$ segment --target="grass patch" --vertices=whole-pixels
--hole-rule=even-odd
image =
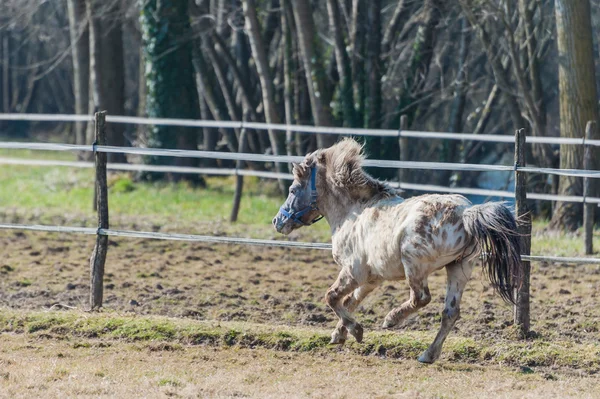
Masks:
[[[281,351],[312,352],[338,350],[329,346],[329,330],[281,327],[239,322],[206,322],[156,317],[126,316],[107,312],[99,313],[85,313],[76,311],[58,312],[20,312],[4,309],[0,311],[0,332],[25,333],[48,338],[67,339],[77,339],[77,344],[72,347],[88,347],[81,340],[86,339],[121,340],[129,342],[148,342],[151,350],[180,350],[182,345],[208,345],[220,347],[263,348]],[[452,361],[472,363],[497,363],[520,367],[565,367],[585,370],[591,373],[600,370],[600,344],[583,344],[548,342],[542,340],[522,341],[495,341],[475,342],[472,338],[450,337],[444,345],[443,357]],[[396,358],[415,359],[434,338],[430,333],[403,331],[397,333],[370,332],[361,345],[351,340],[344,349],[360,355],[376,355]]]
[[[24,279],[19,280],[16,282],[15,283],[16,286],[21,287],[27,287],[33,284],[31,280],[27,278],[22,278]]]
[[[163,378],[159,380],[158,385],[162,387],[165,386],[175,387],[179,387],[183,385],[182,383],[175,379],[169,378]]]
[[[231,212],[235,182],[234,177],[206,177],[207,188],[196,187],[184,182],[175,183],[134,181],[130,173],[109,172],[109,203],[112,222],[120,218],[134,220],[150,220],[159,225],[171,222],[227,222]],[[38,167],[11,165],[0,165],[0,205],[0,210],[18,210],[26,215],[40,214],[35,221],[39,223],[49,223],[55,215],[82,215],[90,226],[94,226],[94,213],[91,208],[94,182],[94,170],[59,167]],[[245,177],[244,191],[237,223],[240,231],[251,232],[258,238],[273,235],[271,221],[285,198],[277,192],[276,181]],[[76,161],[76,155],[72,153],[35,152],[24,150],[0,150],[0,156]],[[311,228],[311,233],[321,240],[327,240],[329,232],[326,222]],[[53,158],[47,154],[57,154]]]

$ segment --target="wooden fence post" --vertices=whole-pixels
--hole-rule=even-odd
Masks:
[[[236,222],[238,217],[239,210],[243,189],[244,177],[236,173],[236,182],[232,210],[230,216],[230,222]],[[246,153],[248,145],[247,132],[247,128],[242,125],[239,140],[238,149],[238,153]],[[236,172],[243,168],[244,164],[243,160],[236,160]],[[246,119],[246,114],[244,114],[243,121],[247,120]]]
[[[594,215],[594,209],[593,204],[586,203],[586,199],[591,193],[591,180],[588,176],[584,178],[583,196],[584,200],[583,207],[583,219],[584,241],[585,254],[589,255],[593,254],[593,237]],[[586,144],[584,146],[584,163],[583,168],[586,170],[592,170],[592,165],[591,146]],[[586,140],[590,140],[595,137],[596,121],[587,121],[585,136]]]
[[[106,136],[105,123],[106,111],[102,111],[95,113],[95,141],[94,145],[95,165],[96,176],[95,183],[97,195],[96,197],[98,214],[98,229],[109,229],[109,223],[108,198],[107,175],[106,168],[107,158],[107,154],[103,152],[99,152],[95,151],[95,145],[106,145]],[[98,234],[96,238],[96,244],[90,260],[90,275],[91,279],[90,288],[90,308],[93,309],[101,308],[103,301],[103,283],[104,269],[108,245],[108,236]]]
[[[516,168],[526,166],[525,145],[525,129],[520,129],[516,131],[514,160],[515,164],[515,211],[517,220],[518,232],[520,236],[521,248],[521,255],[530,255],[531,249],[531,215],[528,208],[526,195],[527,189],[527,176],[525,172],[521,172]],[[521,332],[525,337],[528,333],[530,328],[530,261],[522,261],[523,269],[520,283],[516,288],[516,303],[514,309],[514,323],[520,328]]]
[[[400,161],[408,161],[409,159],[408,142],[408,138],[400,136],[400,133],[408,128],[408,123],[406,115],[401,115],[400,119],[399,134],[400,159]],[[403,168],[399,168],[399,183],[408,183],[409,177],[409,169]]]

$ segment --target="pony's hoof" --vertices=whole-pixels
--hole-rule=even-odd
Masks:
[[[331,339],[329,345],[339,345],[341,346],[345,344],[347,336],[347,332],[344,328],[343,331],[339,330],[340,329],[335,329],[331,335]]]
[[[396,323],[391,320],[386,318],[383,323],[382,326],[383,329],[390,329],[394,327],[397,323]]]
[[[436,360],[437,359],[433,356],[427,351],[425,351],[418,357],[418,361],[421,363],[427,364],[431,364],[435,362]]]
[[[363,327],[358,323],[357,323],[352,327],[354,328],[348,329],[351,334],[356,340],[360,344],[363,340]]]

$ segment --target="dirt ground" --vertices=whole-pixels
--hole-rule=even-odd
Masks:
[[[174,350],[155,349],[151,344],[91,340],[83,345],[64,339],[47,339],[25,334],[4,334],[0,335],[0,398],[85,396],[104,397],[368,397],[420,398],[437,397],[600,397],[596,369],[545,367],[531,374],[516,367],[484,362],[460,363],[443,353],[441,361],[432,367],[421,366],[413,359],[391,359],[342,351],[284,352],[262,349],[192,346]],[[295,327],[332,329],[337,321],[321,299],[339,272],[329,252],[117,238],[111,238],[106,266],[104,306],[122,314],[159,315],[198,320],[237,321]],[[1,230],[0,235],[0,307],[28,310],[72,308],[86,309],[88,305],[89,258],[96,238],[84,236]],[[600,333],[600,267],[534,264],[532,274],[532,328],[539,340],[581,343],[596,349]],[[488,342],[511,341],[512,308],[501,302],[477,270],[463,297],[462,316],[451,336]],[[386,313],[409,297],[405,282],[385,283],[362,303],[357,315],[367,331],[379,330]],[[432,303],[397,330],[437,331],[445,288],[445,276],[443,270],[430,278]]]
[[[104,307],[120,311],[206,320],[240,321],[291,326],[303,325],[330,328],[335,326],[334,314],[322,302],[324,294],[337,275],[338,270],[328,251],[293,250],[289,249],[205,244],[120,238],[111,238],[106,265]],[[62,306],[86,309],[88,305],[89,258],[94,244],[94,237],[14,231],[0,231],[0,305],[17,309],[43,309]],[[600,267],[534,264],[532,274],[532,328],[540,338],[551,340],[560,338],[578,343],[597,343],[600,336]],[[462,318],[452,334],[479,339],[503,339],[512,319],[512,308],[501,301],[478,271],[467,287],[462,306]],[[386,283],[364,301],[356,316],[367,331],[379,328],[388,311],[408,299],[408,288],[404,282]],[[407,321],[401,329],[430,331],[438,328],[445,290],[445,273],[441,270],[429,280],[433,301],[415,317]]]
[[[133,344],[118,342],[89,341],[86,345],[76,342],[36,339],[22,335],[3,334],[0,349],[0,398],[129,397],[153,397],[266,398],[359,398],[445,398],[449,397],[472,398],[492,397],[497,398],[588,398],[599,397],[600,383],[596,377],[565,376],[558,380],[546,378],[539,374],[523,374],[506,368],[447,362],[425,367],[414,360],[386,359],[341,353],[314,353],[280,352],[262,349],[217,348],[204,346],[182,347],[161,347],[151,344]]]

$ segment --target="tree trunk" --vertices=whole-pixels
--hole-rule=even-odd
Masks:
[[[120,13],[120,2],[111,2],[107,7],[98,0],[87,0],[88,16],[90,27],[89,33],[91,54],[90,55],[90,70],[92,85],[94,89],[94,108],[101,111],[107,110],[108,115],[124,115],[125,94],[124,59]],[[124,124],[108,124],[107,129],[107,144],[114,146],[125,146]],[[108,161],[122,163],[126,162],[125,154],[111,153],[108,156]]]
[[[415,118],[417,108],[415,102],[414,93],[418,92],[426,80],[428,75],[436,39],[434,32],[440,21],[442,4],[442,0],[425,0],[423,7],[422,23],[418,28],[412,47],[413,52],[410,60],[410,64],[402,91],[400,96],[399,107],[400,112],[404,111],[408,118],[408,125],[410,126]]]
[[[230,110],[224,109],[221,99],[217,97],[214,87],[216,87],[211,84],[216,74],[219,86],[224,92],[225,102],[229,101],[226,97],[231,95],[225,92],[227,89],[222,86],[227,83],[223,81],[225,78],[219,69],[220,67],[215,57],[215,51],[207,45],[202,47],[206,51],[202,52],[195,50],[193,54],[193,60],[196,73],[199,77],[202,83],[202,92],[207,105],[215,121],[224,121],[228,120],[225,116],[228,112],[232,112],[231,120],[239,120],[234,109]],[[228,147],[231,152],[237,152],[238,146],[236,135],[229,129],[223,128],[219,128],[219,130],[226,141]],[[213,67],[209,68],[203,56],[205,52],[207,54]],[[232,107],[236,107],[232,104],[225,104],[225,108]],[[229,102],[233,102],[230,97]],[[212,75],[210,72],[216,73]]]
[[[346,50],[346,46],[343,35],[343,31],[340,20],[338,0],[327,0],[327,7],[329,16],[330,32],[334,39],[336,63],[340,84],[340,97],[342,105],[343,118],[344,126],[353,127],[359,127],[354,106],[352,79],[351,62]]]
[[[239,90],[244,108],[244,112],[248,111],[252,121],[257,121],[258,117],[255,111],[255,106],[250,92],[249,85],[229,51],[222,38],[216,32],[212,32],[211,38],[215,46],[219,48],[221,54],[228,67]]]
[[[145,0],[140,3],[141,9],[140,21],[143,33],[144,57],[146,62],[147,108],[149,117],[170,118],[197,119],[199,111],[198,100],[194,77],[194,69],[192,63],[192,33],[189,17],[188,2],[171,0]],[[153,126],[148,135],[148,146],[162,148],[197,149],[197,130],[192,128],[168,126]],[[165,163],[173,163],[179,166],[197,166],[197,160],[188,158],[146,157],[145,162],[154,164]],[[202,183],[195,175],[173,174],[169,179],[176,180],[184,177]]]
[[[75,104],[75,114],[88,114],[89,92],[90,53],[89,48],[89,32],[87,20],[85,0],[68,0],[67,4],[68,6],[70,35],[73,66],[73,73]],[[75,143],[81,145],[86,144],[86,122],[79,122],[75,124]]]
[[[459,32],[458,36],[459,40],[459,46],[456,77],[455,81],[454,98],[451,105],[450,120],[448,127],[448,131],[452,133],[459,133],[462,127],[462,123],[465,106],[467,89],[466,80],[466,62],[470,41],[469,24],[465,18],[461,17]],[[457,152],[457,147],[458,141],[454,140],[445,140],[443,144],[442,157],[441,162],[454,162],[458,159]],[[449,171],[440,171],[438,175],[439,179],[438,183],[442,185],[448,185],[453,172]]]
[[[349,45],[351,56],[351,65],[353,88],[354,100],[359,126],[363,126],[366,94],[365,84],[366,82],[364,57],[366,40],[365,23],[365,17],[367,13],[365,2],[360,0],[352,0],[352,7]]]
[[[365,70],[367,77],[365,104],[364,127],[376,129],[381,127],[382,107],[381,78],[381,63],[380,58],[382,37],[381,36],[381,0],[371,0],[367,6],[367,40]],[[398,159],[398,153],[393,154],[393,150],[397,147],[395,138],[365,137],[365,141],[367,153],[372,157],[378,159]],[[390,169],[385,171],[380,169],[376,169],[371,172],[376,172],[376,176],[381,177],[386,177],[396,174],[396,171]]]
[[[498,55],[499,51],[492,42],[490,35],[479,22],[473,13],[470,2],[465,0],[459,0],[464,14],[470,24],[476,31],[480,42],[486,54],[494,75],[495,80],[498,86],[503,93],[510,113],[514,129],[521,129],[525,124],[522,116],[520,107],[517,99],[510,89],[512,88],[507,71]]]
[[[406,6],[406,0],[398,0],[398,2],[393,15],[385,31],[381,48],[381,51],[384,56],[389,52],[394,41],[397,33],[401,25],[401,23],[410,10],[410,8]]]
[[[529,73],[529,79],[531,90],[531,96],[538,114],[537,121],[539,125],[534,133],[535,135],[540,136],[546,135],[547,123],[547,116],[546,97],[542,86],[539,53],[536,27],[534,26],[533,15],[530,2],[526,0],[519,0],[519,12],[525,33],[526,56],[527,62],[527,69]],[[550,145],[546,144],[535,144],[532,146],[534,155],[538,164],[550,167],[556,167],[555,162],[556,158],[553,154]]]
[[[382,105],[381,90],[381,67],[380,63],[381,37],[381,0],[374,0],[369,2],[367,14],[367,48],[366,67],[368,84],[367,85],[367,92],[365,108],[365,127],[374,128],[379,128],[381,125],[381,109]]]
[[[261,85],[264,111],[267,123],[279,123],[280,121],[275,107],[273,81],[267,57],[267,52],[261,34],[261,30],[256,12],[256,5],[254,0],[243,0],[243,8],[245,19],[245,24],[252,50],[252,52]],[[268,131],[273,153],[275,155],[282,155],[286,152],[283,146],[283,139],[279,137],[281,134],[270,128]],[[283,180],[279,180],[279,187],[282,192],[285,192],[286,186]],[[276,163],[276,171],[283,174],[283,165],[280,163]]]
[[[5,114],[11,112],[10,101],[10,52],[9,35],[5,31],[1,38],[2,40],[0,44],[2,48],[2,62],[1,66],[2,70],[2,110]]]
[[[598,121],[598,112],[590,6],[589,0],[572,1],[566,0],[555,0],[555,12],[557,28],[557,40],[559,56],[559,77],[560,119],[561,137],[583,137],[587,121]],[[582,209],[581,204],[557,202],[550,224],[550,228],[574,230],[580,225]],[[560,154],[560,169],[582,169],[583,146],[561,145]],[[561,175],[559,182],[559,195],[581,195],[583,188],[580,179]],[[594,159],[598,159],[597,150]],[[594,168],[598,167],[597,162]]]
[[[292,125],[294,121],[292,92],[293,48],[291,26],[290,19],[288,18],[289,0],[282,0],[281,3],[282,8],[281,17],[281,25],[283,36],[282,45],[283,61],[284,101],[285,121],[287,125]],[[294,136],[292,130],[286,130],[286,153],[290,156],[294,155]],[[290,170],[292,169],[288,166]]]
[[[325,71],[322,62],[321,55],[316,47],[317,41],[312,13],[312,9],[308,0],[292,0],[292,6],[296,26],[298,27],[297,32],[300,50],[304,66],[314,122],[318,126],[333,126],[333,122],[331,117],[330,100],[330,94],[326,93],[325,82]],[[322,148],[331,146],[336,140],[334,135],[326,135],[322,134],[317,136],[317,145]]]

